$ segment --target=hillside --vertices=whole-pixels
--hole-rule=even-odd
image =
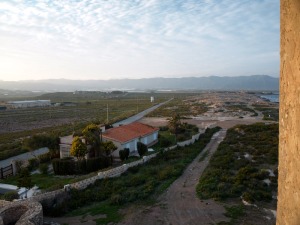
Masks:
[[[279,80],[280,79],[265,75],[253,75],[251,76],[227,77],[214,76],[204,77],[167,78],[155,78],[133,79],[98,80],[72,80],[58,79],[48,80],[26,81],[0,81],[0,89],[15,90],[42,91],[64,91],[87,90],[111,90],[115,89],[128,90],[193,90],[266,90],[279,90]]]

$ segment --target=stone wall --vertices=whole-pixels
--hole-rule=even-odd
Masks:
[[[42,206],[40,203],[33,201],[16,201],[18,202],[13,202],[1,208],[0,209],[0,225],[7,225],[11,224],[22,225],[43,225],[43,211]]]
[[[278,192],[277,225],[296,225],[300,224],[300,178],[299,174],[300,168],[300,0],[281,0],[281,41],[280,88],[280,102],[279,125],[280,134],[279,137],[279,171]]]

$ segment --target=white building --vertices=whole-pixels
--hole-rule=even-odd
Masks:
[[[111,141],[117,146],[117,150],[112,153],[114,157],[119,157],[119,151],[125,148],[129,148],[131,154],[137,152],[137,142],[141,142],[147,145],[148,147],[158,142],[158,133],[159,129],[148,125],[136,122],[130,124],[121,126],[114,128],[109,129],[105,131],[103,129],[102,140],[105,141]],[[60,158],[70,157],[70,151],[73,139],[73,135],[68,135],[70,136],[65,136],[60,138]]]
[[[135,122],[130,124],[117,127],[106,130],[103,134],[103,141],[112,141],[118,148],[117,150],[113,152],[113,155],[118,157],[119,155],[119,150],[121,150],[125,148],[129,148],[131,154],[137,151],[137,142],[141,142],[149,146],[153,145],[153,144],[157,143],[158,139],[158,133],[159,129],[157,128],[152,127],[148,125],[137,122]]]
[[[7,102],[7,106],[10,108],[14,108],[14,109],[18,108],[22,108],[37,107],[44,107],[52,105],[50,100],[29,100],[27,101],[9,101]]]
[[[59,143],[60,149],[60,158],[70,157],[71,156],[70,153],[72,143],[73,139],[73,135],[69,135],[69,136],[60,137],[60,145]]]

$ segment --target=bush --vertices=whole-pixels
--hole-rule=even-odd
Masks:
[[[39,169],[40,172],[45,175],[48,174],[48,165],[46,164],[40,164]]]
[[[124,149],[125,153],[125,159],[128,159],[130,151],[129,148],[126,148]]]
[[[23,147],[24,149],[33,150],[44,147],[47,147],[51,149],[59,149],[59,137],[57,136],[38,135],[37,135],[35,135],[31,137],[24,140],[23,143]]]
[[[10,192],[6,192],[3,196],[2,198],[7,201],[11,201],[15,199],[18,199],[19,197],[19,195],[17,191],[8,191]]]
[[[60,175],[68,175],[81,174],[93,172],[107,167],[111,166],[112,162],[111,157],[98,157],[100,158],[95,158],[83,159],[76,161],[72,158],[56,159],[52,160],[53,169],[55,174]]]
[[[169,147],[172,143],[169,139],[161,137],[159,143],[160,141],[160,146],[163,147]]]
[[[242,196],[243,200],[247,201],[249,203],[253,203],[254,201],[254,199],[252,195],[248,192],[244,192]]]
[[[140,142],[137,143],[137,148],[138,152],[141,157],[147,153],[148,149],[148,148],[144,143]]]
[[[119,156],[122,162],[123,161],[125,160],[128,159],[129,155],[129,149],[127,148],[124,149],[119,151]]]
[[[96,171],[100,169],[105,168],[105,160],[106,158],[102,157],[104,158],[91,158],[86,160],[86,172],[88,172],[88,173]]]
[[[185,141],[186,139],[185,135],[183,134],[178,134],[177,137],[177,141],[182,142],[180,141]]]
[[[73,159],[67,158],[63,158],[65,159],[54,159],[52,162],[54,173],[58,175],[71,175],[75,174],[76,167],[75,162]]]
[[[162,131],[168,131],[169,129],[169,127],[167,126],[163,126],[159,127],[159,130]]]
[[[51,161],[51,153],[49,152],[38,156],[38,158],[41,164],[42,163],[46,163]]]
[[[28,160],[29,165],[27,166],[28,170],[32,171],[33,170],[38,167],[39,163],[38,159],[36,158],[32,158]]]

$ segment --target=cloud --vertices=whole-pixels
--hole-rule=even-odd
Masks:
[[[272,58],[274,68],[279,61],[279,55],[267,54],[279,51],[279,0],[244,0],[240,1],[228,0],[187,0],[183,1],[173,0],[130,0],[126,1],[114,0],[84,0],[78,1],[42,0],[0,1],[0,50],[4,53],[0,57],[6,57],[6,62],[11,61],[20,62],[20,58],[33,62],[37,60],[41,71],[51,70],[51,74],[58,74],[67,78],[70,74],[80,77],[79,71],[85,70],[89,78],[100,78],[106,74],[112,77],[159,76],[166,74],[180,74],[197,73],[201,75],[210,75],[201,73],[204,69],[213,73],[221,73],[223,65],[215,66],[215,61],[222,65],[222,61],[233,68],[223,72],[229,74],[238,75],[234,68],[236,58],[247,60],[248,54],[252,56],[265,54]],[[5,68],[0,74],[1,79],[5,79],[3,73],[14,75],[18,80],[22,69]],[[65,69],[59,71],[48,66],[62,61],[66,63]],[[249,74],[254,69],[245,67],[244,74]],[[273,73],[279,73],[276,67]],[[30,73],[28,77],[37,75]],[[30,67],[25,70],[30,72]],[[255,73],[263,73],[263,70]],[[100,75],[97,71],[103,71]]]

